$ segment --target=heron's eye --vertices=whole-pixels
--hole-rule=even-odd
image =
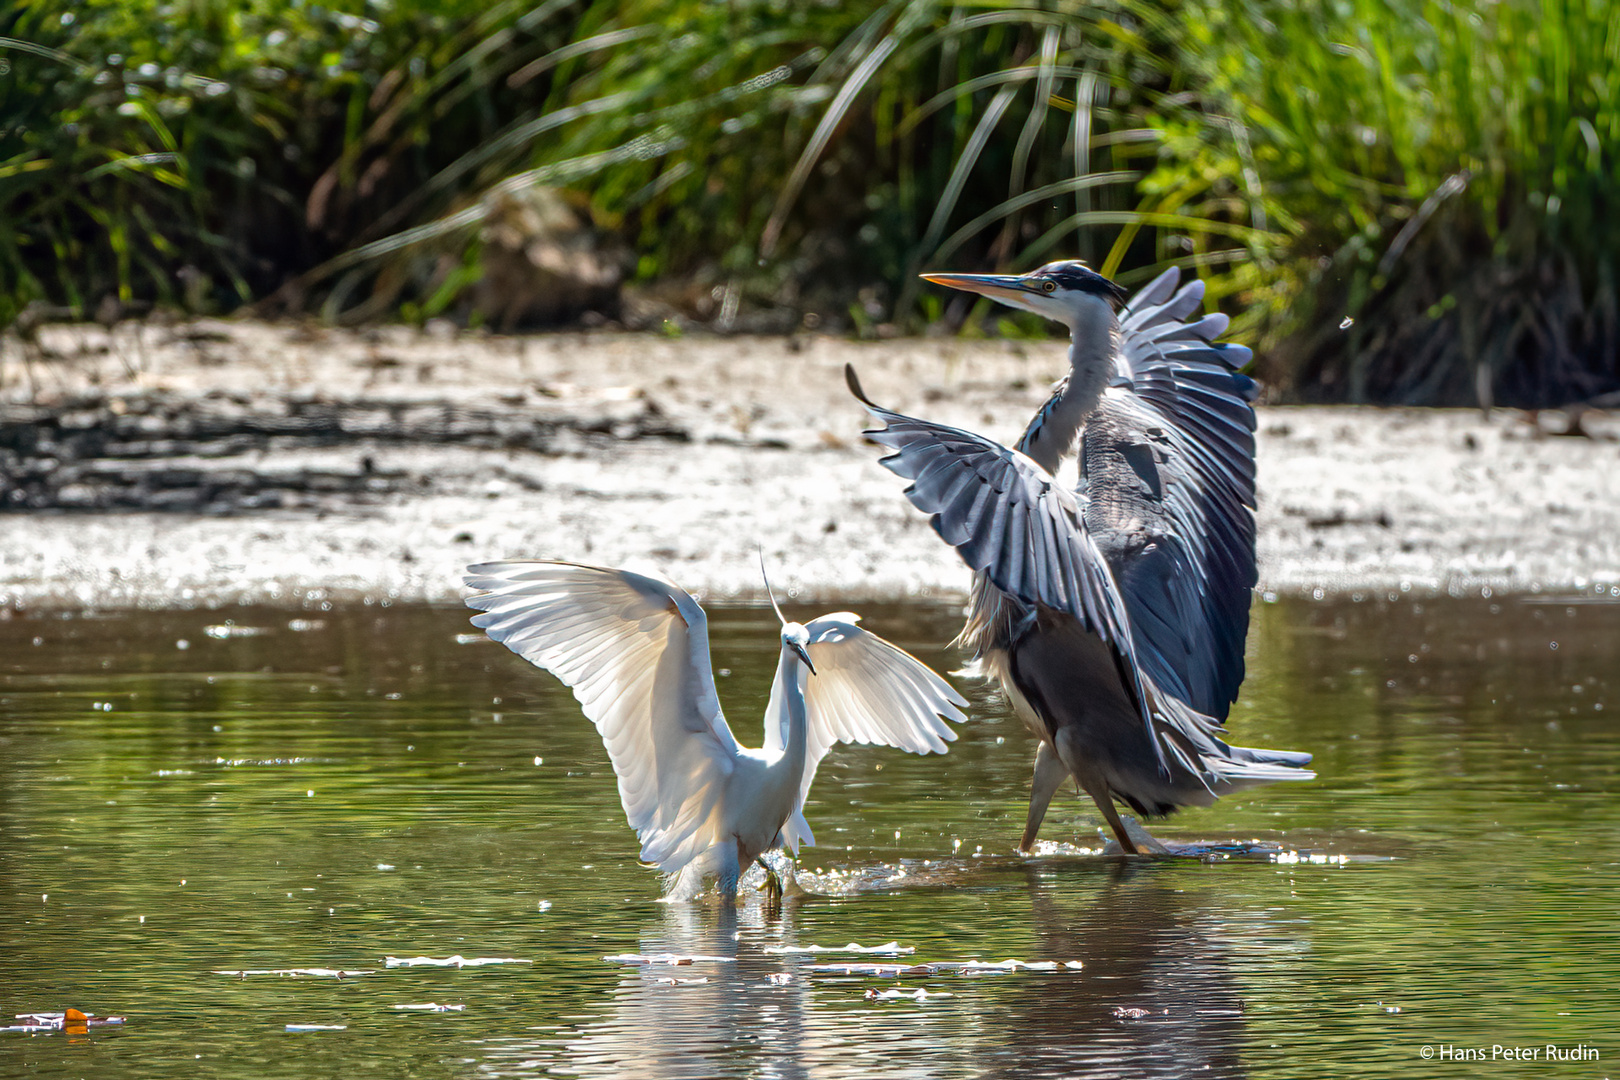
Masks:
[[[1043,291],[1048,294],[1056,293],[1057,288],[1056,281],[1048,279],[1042,285]]]

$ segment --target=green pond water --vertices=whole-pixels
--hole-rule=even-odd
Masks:
[[[1100,855],[1095,812],[1077,798],[1054,803],[1037,857],[1016,856],[1033,746],[1019,723],[981,687],[966,686],[975,714],[945,758],[841,747],[822,766],[806,813],[821,843],[800,857],[802,894],[771,918],[751,890],[738,908],[660,904],[658,875],[638,865],[603,747],[564,687],[471,632],[462,609],[391,606],[60,615],[11,612],[0,623],[0,1017],[73,1008],[126,1021],[83,1034],[0,1032],[0,1077],[390,1076],[877,1077],[951,1076],[1308,1077],[1620,1076],[1620,604],[1590,598],[1379,595],[1257,604],[1248,680],[1231,722],[1235,742],[1312,751],[1319,780],[1266,788],[1151,826],[1161,838],[1217,846],[1211,858],[1125,859]],[[755,745],[778,643],[768,610],[711,611],[720,698],[741,741]],[[952,606],[862,606],[868,625],[945,670],[959,615]],[[892,977],[815,970],[835,962],[930,963],[1009,959],[1037,966],[992,974],[937,967]],[[890,957],[780,952],[853,943],[915,950]],[[627,964],[604,957],[662,953],[710,956],[687,965]],[[1587,1060],[1546,1062],[1549,1043]],[[1495,1046],[1540,1060],[1490,1061]]]

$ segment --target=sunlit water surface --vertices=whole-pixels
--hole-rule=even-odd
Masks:
[[[807,813],[821,843],[801,857],[803,894],[772,919],[750,892],[739,909],[658,903],[659,878],[638,865],[604,750],[565,688],[470,632],[461,610],[376,605],[327,611],[255,609],[69,617],[12,613],[0,625],[0,1016],[75,1008],[126,1022],[83,1035],[0,1033],[0,1076],[385,1076],[1324,1076],[1620,1075],[1619,605],[1542,598],[1450,599],[1379,596],[1257,605],[1248,681],[1231,723],[1236,741],[1312,751],[1321,779],[1248,794],[1154,826],[1168,840],[1260,844],[1241,858],[1127,860],[1100,855],[1095,813],[1077,799],[1054,805],[1040,858],[1015,856],[1032,747],[1021,726],[977,686],[973,719],[946,758],[842,747],[821,768]],[[721,697],[740,739],[756,745],[777,643],[769,612],[724,608],[711,614]],[[867,623],[942,668],[959,615],[947,606],[866,607]],[[1598,1062],[1516,1065],[1423,1060],[1421,1048],[1549,1045],[1596,1050]],[[892,976],[816,970],[836,962],[922,964],[976,960],[1034,964],[1002,973],[936,967]],[[853,943],[914,951],[872,957],[779,950]],[[628,964],[605,957],[662,953],[708,957],[686,965]]]

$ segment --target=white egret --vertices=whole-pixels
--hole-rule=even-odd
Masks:
[[[687,899],[713,874],[723,896],[734,898],[742,871],[768,849],[815,843],[801,810],[819,763],[834,742],[886,745],[917,753],[943,753],[956,734],[944,721],[964,721],[965,700],[925,664],[858,625],[858,614],[830,613],[803,625],[782,618],[780,657],[764,721],[764,746],[757,750],[738,745],[722,713],[712,674],[705,612],[687,592],[662,577],[564,562],[512,560],[472,565],[466,571],[467,604],[481,612],[471,620],[492,638],[567,684],[602,737],[614,767],[625,812],[642,843],[640,858],[666,873],[666,896]],[[778,898],[781,884],[767,865],[768,880]]]

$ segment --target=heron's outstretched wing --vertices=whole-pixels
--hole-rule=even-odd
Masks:
[[[1110,647],[1121,681],[1148,731],[1152,728],[1125,605],[1108,566],[1079,515],[1076,499],[1031,458],[976,434],[892,412],[867,400],[851,367],[845,366],[850,390],[885,427],[864,433],[874,442],[896,451],[880,463],[913,483],[905,492],[914,505],[929,515],[936,531],[974,570],[983,572],[997,588],[1031,606],[1039,604],[1068,614]]]
[[[571,687],[586,716],[595,724],[611,757],[626,815],[642,840],[641,859],[674,871],[712,842],[704,829],[738,757],[738,746],[721,712],[712,675],[705,613],[689,594],[669,581],[626,571],[559,562],[512,560],[470,565],[463,580],[474,592],[465,603],[482,612],[471,620],[494,639]]]
[[[915,657],[860,627],[858,614],[843,612],[821,616],[806,625],[811,637],[806,648],[816,671],[805,680],[807,735],[805,771],[797,805],[802,808],[820,761],[836,742],[894,747],[917,754],[942,753],[958,737],[945,721],[963,722],[968,718],[962,710],[968,703],[945,680]],[[766,716],[784,720],[766,732],[766,751],[780,751],[787,738],[780,668]],[[784,830],[786,843],[815,842],[797,814]]]
[[[1128,611],[1139,661],[1158,686],[1201,712],[1224,719],[1244,677],[1244,648],[1252,589],[1257,580],[1255,545],[1254,381],[1237,371],[1252,355],[1243,346],[1213,343],[1228,325],[1225,316],[1213,313],[1195,322],[1182,321],[1199,307],[1204,291],[1201,280],[1176,289],[1180,272],[1171,268],[1135,295],[1121,318],[1122,339],[1113,383],[1083,428],[1080,451],[1085,523],[1111,566]]]

